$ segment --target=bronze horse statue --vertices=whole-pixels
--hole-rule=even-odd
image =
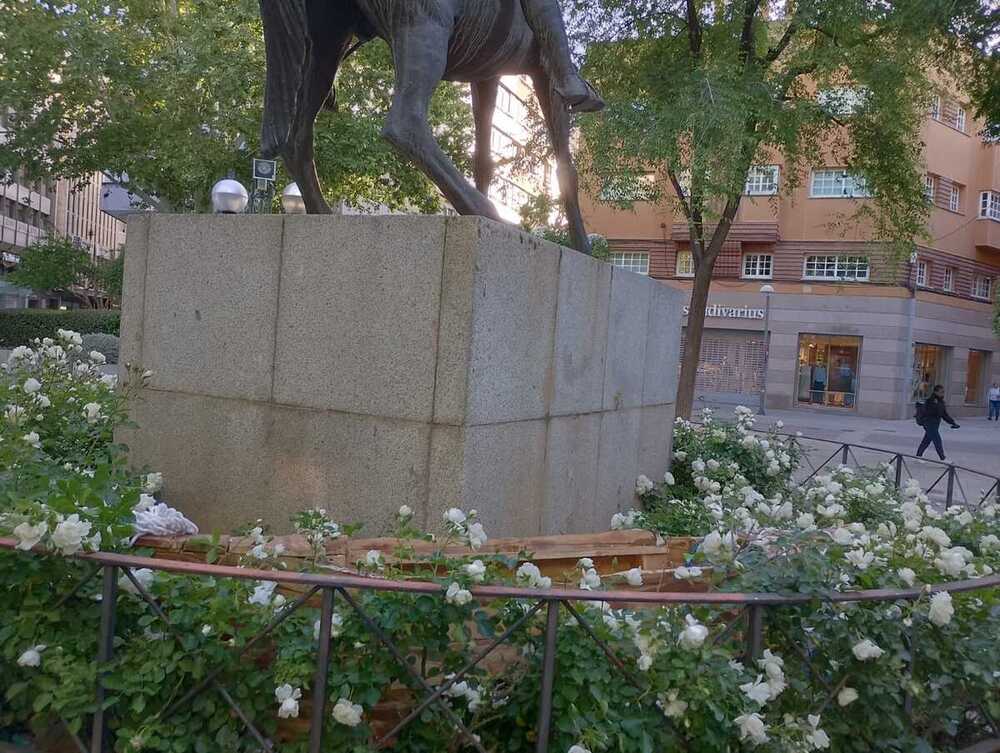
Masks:
[[[345,57],[360,45],[381,37],[392,49],[395,71],[395,86],[390,110],[382,132],[384,138],[428,175],[459,214],[500,218],[486,195],[495,168],[490,153],[492,120],[501,76],[530,75],[555,154],[561,198],[573,247],[588,254],[591,249],[579,207],[577,174],[570,150],[570,114],[545,69],[539,42],[526,19],[520,0],[260,0],[267,64],[262,149],[265,155],[281,156],[290,175],[298,184],[308,213],[330,213],[322,194],[314,163],[313,132],[315,118],[333,90],[336,74]],[[439,147],[426,118],[433,91],[444,80],[471,83],[475,129],[474,188]]]

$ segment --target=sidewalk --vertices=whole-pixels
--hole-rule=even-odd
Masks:
[[[795,410],[769,410],[766,416],[759,416],[756,423],[758,429],[766,428],[779,420],[784,423],[784,433],[800,432],[805,436],[879,448],[914,455],[924,432],[913,420],[884,420],[820,410],[799,409]],[[1000,422],[991,422],[984,417],[956,419],[962,428],[955,430],[942,423],[941,432],[946,454],[950,462],[990,474],[1000,473]],[[719,408],[715,414],[722,417],[731,413],[731,409]],[[936,454],[931,446],[924,457],[936,459]]]

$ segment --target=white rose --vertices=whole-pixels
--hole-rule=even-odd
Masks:
[[[740,686],[740,690],[751,700],[763,706],[771,697],[771,690],[767,682],[764,682],[761,675],[758,675],[755,681],[744,684]]]
[[[147,494],[152,495],[160,491],[163,485],[163,473],[155,472],[146,475],[143,484],[143,491]]]
[[[412,508],[407,505],[401,505],[398,511],[398,517],[405,520],[410,518],[413,516],[413,512]]]
[[[133,513],[138,513],[148,511],[157,504],[156,499],[148,494],[142,493],[139,498],[139,500],[133,508]]]
[[[802,513],[796,520],[796,525],[803,530],[814,530],[816,526],[814,516],[810,513]]]
[[[672,473],[668,471],[664,475],[664,483],[669,486],[675,485],[675,479]]]
[[[674,578],[681,580],[691,579],[701,577],[703,570],[699,567],[693,567],[679,566],[674,571]]]
[[[275,690],[275,696],[279,705],[278,718],[297,718],[299,715],[299,704],[298,702],[301,697],[301,689],[293,687],[288,683],[278,686]]]
[[[930,598],[929,617],[930,621],[938,627],[942,627],[950,623],[955,611],[953,605],[951,595],[947,592],[935,592]]]
[[[870,552],[866,552],[860,548],[849,552],[845,556],[846,560],[862,571],[867,570],[874,560],[874,554]]]
[[[667,718],[677,718],[683,716],[688,707],[688,703],[678,699],[679,691],[673,689],[667,693],[660,695],[657,704]]]
[[[950,547],[951,541],[947,533],[938,527],[930,526],[926,526],[921,529],[920,535],[923,539],[932,541],[940,547],[945,548]]]
[[[475,522],[468,526],[466,534],[468,538],[469,545],[474,551],[479,549],[487,542],[488,537],[481,523]]]
[[[34,396],[35,402],[38,407],[43,409],[47,408],[51,406],[51,400],[45,395],[39,393]]]
[[[567,753],[591,753],[591,751],[583,746],[579,744],[575,744],[568,749]]]
[[[450,508],[444,512],[443,517],[444,521],[454,526],[461,526],[466,520],[466,516],[464,512],[457,508]]]
[[[643,585],[642,569],[637,567],[629,570],[625,573],[625,579],[629,586],[638,587]]]
[[[1000,548],[1000,538],[993,534],[989,534],[982,537],[979,542],[980,549],[984,554],[995,549]]]
[[[700,648],[708,637],[709,631],[704,625],[700,624],[693,615],[686,615],[686,621],[687,625],[683,631],[679,635],[678,642],[682,647],[692,651]]]
[[[36,448],[40,448],[41,446],[39,434],[33,431],[22,436],[22,440],[27,444],[32,447]]]
[[[841,707],[845,707],[858,699],[859,695],[856,689],[849,687],[844,687],[838,692],[837,699],[838,703]]]
[[[852,651],[855,657],[860,661],[865,661],[877,659],[884,654],[884,650],[882,649],[869,639],[866,638],[854,645]]]
[[[335,612],[331,616],[331,630],[330,632],[331,638],[339,637],[343,631],[344,617],[340,614]],[[321,625],[320,620],[315,620],[313,628],[313,632],[314,640],[319,640]]]
[[[453,582],[449,586],[446,592],[446,598],[447,602],[457,606],[463,606],[471,602],[473,597],[470,591],[462,588],[457,582]]]
[[[274,599],[274,592],[278,583],[271,581],[259,581],[251,595],[248,599],[248,603],[252,605],[265,606],[269,606]]]
[[[471,563],[464,566],[463,569],[468,577],[475,582],[484,582],[486,571],[487,570],[486,566],[482,561],[477,559]]]
[[[366,566],[373,568],[381,568],[383,563],[382,558],[382,553],[377,550],[370,550],[366,553],[365,562]]]
[[[94,350],[89,353],[89,357],[92,362],[96,364],[101,365],[105,364],[107,359],[104,354],[103,354],[98,351]]]
[[[601,587],[601,579],[597,572],[594,568],[590,568],[583,571],[581,577],[579,588],[586,590],[592,590]]]
[[[91,523],[80,520],[79,515],[75,513],[65,518],[60,518],[51,536],[51,542],[65,557],[77,553],[82,547],[84,539],[89,535],[91,528]]]
[[[348,699],[340,698],[336,703],[333,709],[332,715],[335,721],[346,726],[353,727],[359,725],[362,719],[363,708],[357,704],[351,703]]]
[[[641,496],[650,492],[656,487],[651,480],[644,475],[640,475],[635,482],[635,489],[637,494]]]
[[[830,534],[835,543],[845,546],[849,546],[853,544],[854,538],[853,534],[848,529],[841,527],[839,527]]]
[[[757,744],[765,743],[769,740],[764,722],[760,715],[756,713],[740,715],[734,721],[740,731],[740,739],[745,740],[749,739],[752,743]]]
[[[699,473],[703,473],[705,471],[706,467],[705,463],[700,459],[696,459],[692,464],[692,468],[695,472]]]
[[[148,568],[132,569],[132,574],[144,589],[149,590],[156,575],[155,571]],[[118,586],[121,591],[138,597],[141,593],[127,576],[121,575],[118,581]]]
[[[23,385],[23,391],[28,394],[32,394],[36,393],[40,390],[42,385],[37,379],[33,378],[28,378]]]
[[[516,572],[516,577],[520,582],[525,582],[527,586],[534,588],[547,589],[551,587],[551,578],[542,576],[538,567],[533,563],[528,562],[521,565]]]
[[[577,560],[576,566],[582,570],[585,570],[594,568],[594,563],[592,559],[588,557],[584,557]]]
[[[47,532],[48,528],[47,524],[43,522],[33,525],[26,522],[23,522],[13,529],[13,534],[20,540],[15,549],[27,551],[31,549],[38,544]]]
[[[914,586],[916,579],[916,573],[910,568],[901,568],[896,572],[907,586],[912,588]]]
[[[18,666],[33,668],[40,666],[41,660],[41,654],[47,647],[43,644],[39,644],[24,651],[19,657],[17,661]]]
[[[680,461],[684,461],[688,454],[684,451],[678,450],[673,453],[673,457]]]
[[[962,573],[966,566],[966,560],[961,547],[957,547],[951,549],[943,550],[938,558],[934,559],[934,564],[942,573],[951,577],[959,577]]]
[[[94,424],[95,423],[102,418],[101,409],[101,404],[92,402],[84,405],[83,414],[88,423]]]

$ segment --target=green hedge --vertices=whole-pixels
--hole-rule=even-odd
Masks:
[[[120,326],[120,312],[105,310],[57,310],[18,309],[0,311],[0,347],[9,348],[27,344],[35,338],[53,337],[58,329],[72,330],[82,334],[91,333],[102,333],[118,335]]]

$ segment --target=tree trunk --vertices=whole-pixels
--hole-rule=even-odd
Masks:
[[[676,416],[690,418],[692,413],[697,373],[700,357],[709,291],[715,260],[714,256],[706,259],[696,267],[689,309],[684,352],[680,355],[682,359],[676,399]]]

